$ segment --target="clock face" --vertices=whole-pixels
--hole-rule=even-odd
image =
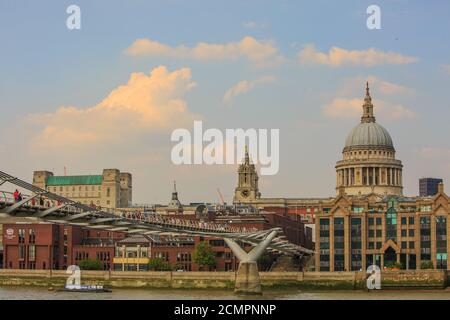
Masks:
[[[241,193],[242,197],[247,198],[249,195],[250,194],[248,190],[245,190],[241,191]]]

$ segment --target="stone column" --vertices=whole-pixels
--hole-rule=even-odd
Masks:
[[[409,270],[409,253],[406,253],[406,267],[405,265],[406,270]]]
[[[448,216],[447,217],[446,224],[447,236],[446,234],[447,242],[447,269],[449,268],[448,266],[450,266],[450,237],[449,239],[450,233],[450,220]]]
[[[372,185],[376,185],[376,169],[377,168],[373,167],[373,172],[372,181]]]
[[[347,186],[347,170],[346,169],[342,169],[344,170],[344,184],[342,185]]]
[[[436,269],[437,265],[436,254],[436,224],[435,215],[431,214],[433,215],[430,215],[430,220],[431,224],[430,226],[431,230],[430,234],[431,250],[431,260],[435,269]]]
[[[329,259],[330,263],[330,272],[334,271],[334,217],[330,217],[329,221],[329,239],[330,243],[329,247],[330,257]]]
[[[416,212],[415,217],[415,235],[414,239],[415,241],[416,261],[416,269],[420,269],[421,261],[421,245],[420,236],[421,238],[420,229],[420,214],[419,216]]]
[[[366,214],[368,213],[364,213],[361,220],[361,254],[362,262],[361,260],[362,265],[362,269],[363,271],[367,269],[366,252],[367,245],[367,241]]]
[[[315,271],[320,271],[320,218],[316,217],[315,226],[315,238],[316,242],[315,245]]]
[[[350,220],[348,215],[347,214],[344,218],[344,267],[346,271],[350,271],[351,252],[350,233]]]

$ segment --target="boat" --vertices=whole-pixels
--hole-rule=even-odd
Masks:
[[[112,290],[104,287],[105,286],[99,285],[82,285],[84,286],[79,285],[79,286],[74,285],[64,286],[66,287],[56,290],[59,292],[76,292],[97,293],[103,293],[112,292]]]

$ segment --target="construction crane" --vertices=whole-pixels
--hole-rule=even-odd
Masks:
[[[221,193],[219,188],[217,188],[217,191],[219,195],[221,202],[222,205],[225,205],[224,197],[223,197],[222,193]]]

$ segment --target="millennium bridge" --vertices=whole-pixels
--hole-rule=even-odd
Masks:
[[[133,217],[111,209],[106,209],[88,206],[37,187],[0,170],[0,187],[9,184],[28,191],[30,195],[23,195],[22,200],[16,201],[10,191],[0,191],[0,219],[6,217],[29,218],[35,221],[44,221],[54,223],[82,226],[93,229],[124,232],[130,234],[160,234],[195,235],[222,238],[240,261],[235,284],[235,292],[244,294],[261,293],[260,281],[256,262],[265,250],[291,256],[304,257],[312,255],[313,251],[289,242],[285,237],[281,228],[274,228],[266,230],[250,230],[242,228],[236,228],[225,224],[211,223],[188,223],[179,219],[172,219],[165,215],[152,214]],[[237,243],[251,244],[253,247],[248,253]],[[42,199],[46,199],[48,203],[54,203],[57,205],[43,205]]]

